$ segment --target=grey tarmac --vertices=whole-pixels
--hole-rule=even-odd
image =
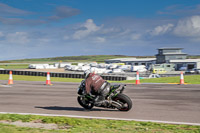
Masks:
[[[104,118],[129,119],[142,120],[149,121],[147,120],[158,121],[180,122],[185,123],[200,123],[200,85],[179,85],[157,84],[144,84],[138,85],[130,84],[125,88],[124,94],[128,95],[131,99],[133,103],[133,107],[130,111],[126,112],[121,112],[117,110],[108,109],[95,107],[89,111],[84,109],[78,104],[77,99],[77,89],[80,83],[75,83],[53,82],[53,86],[48,86],[43,82],[14,81],[14,85],[6,85],[7,81],[0,80],[0,112],[27,113],[41,114],[58,115],[78,116],[82,116],[86,118],[90,117],[95,118]]]

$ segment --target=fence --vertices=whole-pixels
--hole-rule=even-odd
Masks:
[[[71,73],[59,73],[51,72],[50,75],[52,77],[70,78],[82,78],[83,80],[84,76],[83,74]],[[24,71],[12,70],[11,69],[13,75],[21,75],[36,76],[46,76],[47,74],[47,72],[43,72],[31,71]],[[101,77],[105,80],[118,81],[126,80],[127,78],[124,76],[109,76],[111,75],[107,76],[104,75]],[[10,70],[0,70],[0,74],[9,74],[9,72]]]

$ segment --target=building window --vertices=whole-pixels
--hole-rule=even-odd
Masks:
[[[146,63],[142,63],[142,65],[146,65]]]
[[[137,64],[139,63],[135,63],[135,66],[139,65]]]

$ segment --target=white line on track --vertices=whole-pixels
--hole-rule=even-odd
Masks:
[[[132,121],[147,122],[163,123],[167,124],[171,124],[186,125],[193,125],[200,126],[200,123],[196,123],[182,122],[165,121],[154,120],[150,120],[136,119],[131,119],[119,118],[105,117],[101,117],[85,116],[71,115],[67,115],[51,114],[47,114],[31,113],[22,113],[6,112],[0,112],[0,114],[13,114],[28,115],[33,115],[48,116],[60,116],[64,117],[79,118],[83,118],[102,119],[115,120],[119,120]]]
[[[6,85],[0,85],[0,87],[10,87],[12,86]]]

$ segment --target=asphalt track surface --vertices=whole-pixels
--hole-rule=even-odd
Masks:
[[[78,83],[70,83],[56,82],[51,86],[43,85],[46,83],[44,82],[14,81],[14,85],[6,85],[7,81],[0,80],[0,112],[27,113],[45,114],[62,115],[67,115],[89,117],[105,117],[121,119],[131,119],[161,121],[179,122],[188,123],[193,123],[199,125],[200,121],[200,85],[178,85],[156,84],[132,85],[127,85],[124,94],[128,95],[132,99],[133,107],[130,111],[126,112],[122,112],[115,110],[94,107],[93,109],[89,111],[82,108],[77,102],[77,89],[79,85]]]

